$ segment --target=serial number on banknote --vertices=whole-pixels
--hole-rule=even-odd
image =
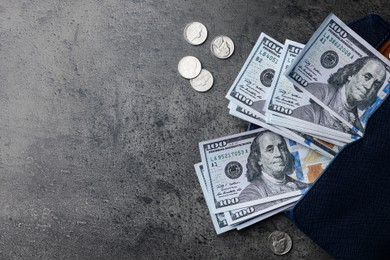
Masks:
[[[246,149],[244,150],[240,150],[228,153],[221,154],[211,157],[210,156],[210,161],[213,162],[214,162],[231,158],[238,157],[239,157],[245,154],[247,154],[250,152]],[[212,166],[217,166],[216,164],[212,164]]]
[[[278,57],[276,57],[272,55],[271,55],[265,51],[260,51],[259,54],[265,58],[266,58],[272,62],[276,64],[277,64],[278,60]],[[262,58],[256,57],[256,61],[260,62],[261,63],[263,61]]]
[[[325,44],[327,40],[343,53],[344,53],[346,57],[350,58],[352,61],[354,57],[354,54],[349,50],[345,47],[344,47],[343,43],[338,41],[337,39],[333,37],[328,34],[324,33],[324,35],[321,39],[320,37],[320,42],[323,44]]]

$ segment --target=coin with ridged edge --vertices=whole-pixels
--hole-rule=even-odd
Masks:
[[[192,22],[187,25],[184,30],[184,37],[187,42],[193,45],[199,45],[203,43],[207,38],[208,33],[206,28],[202,23],[198,22]]]
[[[226,59],[230,57],[233,54],[234,50],[234,44],[233,42],[229,37],[224,35],[220,35],[220,36],[215,37],[212,42],[210,47],[212,52],[217,58],[222,59]]]
[[[278,255],[282,255],[286,254],[291,250],[292,246],[292,240],[290,236],[286,233],[281,231],[275,231],[270,234],[268,240],[271,249],[274,253]]]
[[[192,56],[184,56],[179,62],[178,66],[178,70],[181,76],[187,79],[192,79],[198,76],[200,73],[202,69],[202,67],[200,61],[196,57]]]
[[[202,69],[200,73],[197,77],[190,80],[190,83],[191,85],[196,91],[201,92],[205,92],[209,90],[213,85],[213,77],[211,73],[207,70],[206,69]]]

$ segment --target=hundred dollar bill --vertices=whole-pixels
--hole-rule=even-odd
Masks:
[[[286,40],[285,45],[280,58],[272,86],[272,91],[269,92],[269,95],[264,109],[267,115],[266,119],[267,123],[275,124],[299,131],[302,131],[302,128],[306,130],[305,133],[314,134],[319,134],[324,133],[324,137],[332,138],[344,142],[350,142],[354,140],[351,135],[328,128],[312,122],[295,117],[293,112],[301,107],[305,107],[311,104],[310,98],[304,93],[293,85],[284,74],[304,47],[304,45],[290,40]]]
[[[287,138],[293,139],[302,145],[312,149],[323,155],[327,157],[332,158],[339,152],[340,148],[335,145],[328,144],[322,141],[327,141],[325,140],[320,140],[308,135],[293,131],[283,127],[268,124],[255,113],[244,108],[242,108],[235,104],[230,102],[228,107],[229,109],[229,113],[234,116],[254,124],[272,131],[281,135]]]
[[[237,230],[240,230],[256,223],[260,221],[275,215],[282,212],[289,210],[295,204],[293,203],[292,205],[288,204],[290,205],[283,206],[279,208],[268,212],[263,214],[258,217],[253,218],[242,222],[241,223],[236,225]]]
[[[286,70],[286,75],[296,87],[312,99],[312,103],[298,108],[292,111],[292,116],[334,129],[348,133],[352,132],[362,136],[367,120],[380,105],[389,93],[390,62],[333,14],[330,14],[320,26],[292,65]]]
[[[313,134],[311,135],[300,132],[296,132],[306,138],[307,141],[308,139],[308,142],[315,143],[323,149],[325,150],[328,149],[332,150],[332,152],[336,154],[341,151],[342,147],[346,145],[347,144],[330,138],[326,138],[318,135]],[[324,146],[326,147],[322,147],[321,144]]]
[[[231,87],[226,96],[226,98],[240,106],[247,109],[251,109],[260,113],[260,117],[262,117],[264,104],[274,76],[276,66],[284,45],[282,44],[263,33],[262,32],[255,45]]]
[[[226,212],[224,215],[228,225],[235,225],[238,223],[242,223],[246,221],[255,217],[259,217],[263,216],[264,217],[268,215],[267,213],[271,212],[274,214],[281,212],[289,208],[297,201],[302,197],[300,195],[295,197],[282,199],[262,204],[239,209]]]
[[[207,198],[208,191],[207,190],[205,178],[204,173],[204,169],[202,163],[198,163],[194,165],[195,171],[197,176],[203,193],[208,207],[214,228],[217,234],[220,234],[236,228],[228,225],[225,217],[225,213],[218,213],[216,214],[212,213],[211,208],[210,202]]]
[[[320,138],[323,140],[330,140],[331,144],[340,145],[341,142],[344,145],[353,141],[358,138],[354,135],[345,134],[339,134],[339,132],[329,129],[329,131],[324,131],[319,128],[315,129],[308,127],[304,124],[301,123],[299,119],[295,120],[294,118],[288,118],[280,116],[273,114],[267,114],[267,121],[272,122],[276,125],[280,127],[284,127],[290,129],[294,131],[299,132]]]
[[[291,205],[283,206],[279,208],[269,211],[265,213],[260,216],[254,217],[249,220],[242,223],[237,224],[233,225],[228,225],[225,215],[227,213],[221,213],[213,214],[210,209],[210,202],[206,199],[208,193],[205,180],[204,173],[204,168],[201,162],[194,165],[194,166],[198,179],[208,207],[210,212],[210,214],[214,228],[217,234],[219,234],[235,229],[241,230],[242,229],[274,215],[283,211],[287,210]]]
[[[256,130],[220,138],[199,143],[199,147],[203,164],[205,168],[206,182],[208,188],[213,214],[247,207],[275,200],[297,196],[303,194],[310,185],[328,164],[330,159],[292,140],[265,129]]]

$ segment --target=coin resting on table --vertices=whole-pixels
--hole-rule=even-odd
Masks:
[[[183,57],[179,62],[178,66],[178,70],[181,76],[187,79],[192,79],[196,77],[200,74],[202,67],[200,61],[196,57],[192,56],[185,56],[187,57]]]
[[[201,23],[197,22],[192,22],[187,25],[184,30],[184,37],[187,42],[193,45],[199,45],[203,43],[207,38],[207,34],[208,34],[206,27]]]
[[[206,69],[202,69],[201,73],[195,78],[191,79],[190,82],[191,85],[196,91],[201,92],[205,92],[209,90],[213,85],[213,77],[211,73],[207,70]]]
[[[222,59],[226,59],[230,57],[233,53],[234,51],[234,43],[228,36],[222,35],[215,37],[212,41],[210,48],[211,48],[211,51],[217,58]]]

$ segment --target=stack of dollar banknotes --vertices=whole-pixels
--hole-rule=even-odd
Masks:
[[[262,33],[226,96],[230,102],[228,107],[231,115],[238,117],[260,127],[258,129],[199,143],[202,162],[194,166],[217,234],[234,229],[241,229],[283,211],[290,209],[299,200],[328,165],[343,146],[363,137],[367,121],[388,95],[390,87],[390,62],[339,19],[331,13],[305,45],[289,40],[283,44]]]

